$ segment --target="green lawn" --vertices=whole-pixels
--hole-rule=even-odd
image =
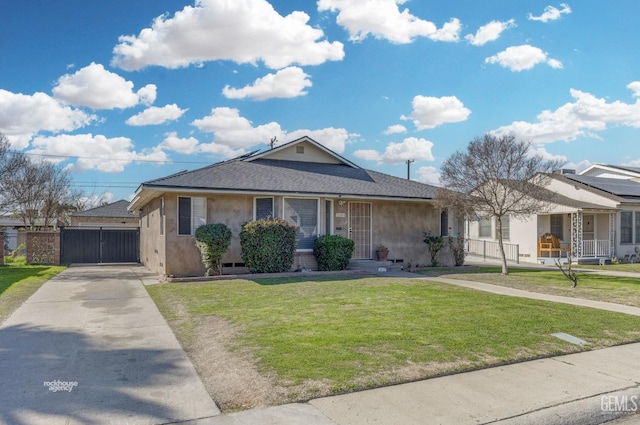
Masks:
[[[578,271],[578,286],[572,289],[570,281],[565,278],[559,270],[531,269],[510,268],[508,276],[501,276],[499,267],[481,267],[468,273],[447,274],[452,271],[438,273],[438,275],[454,278],[488,283],[536,292],[612,302],[640,307],[640,279],[631,277],[620,277],[600,275],[594,273]],[[610,265],[603,268],[609,270]]]
[[[9,316],[14,311],[42,285],[46,281],[66,268],[62,266],[30,266],[17,263],[20,265],[12,265],[0,266],[0,323],[3,323]]]
[[[199,317],[216,316],[227,319],[239,332],[232,342],[234,350],[251,353],[261,373],[275,377],[280,386],[306,384],[308,390],[291,396],[292,400],[302,400],[325,394],[314,393],[314,383],[322,383],[330,394],[425,378],[446,373],[577,351],[583,349],[549,335],[558,332],[565,332],[588,341],[588,349],[640,340],[640,317],[546,302],[490,294],[449,285],[409,279],[371,277],[363,278],[302,278],[217,281],[202,283],[175,283],[147,286],[149,292],[184,344],[191,346],[200,336],[194,330]]]
[[[583,265],[575,266],[575,268],[580,269],[589,269],[605,271],[620,271],[625,272],[640,273],[640,263],[629,263],[625,264],[614,264],[602,266],[596,265]]]

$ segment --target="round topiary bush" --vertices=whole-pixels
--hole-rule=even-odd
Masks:
[[[324,235],[316,239],[314,246],[314,254],[316,258],[319,270],[323,271],[344,270],[346,269],[353,254],[355,245],[353,240],[347,238],[339,235]]]
[[[256,220],[244,224],[240,233],[241,255],[246,267],[253,273],[274,273],[290,271],[294,263],[294,257],[296,249],[296,227],[281,219]]]
[[[222,255],[226,252],[229,247],[232,235],[230,230],[225,224],[207,224],[196,228],[195,235],[196,244],[200,251],[202,256],[202,260],[206,268],[207,268],[205,276],[218,275],[222,273],[221,260]]]

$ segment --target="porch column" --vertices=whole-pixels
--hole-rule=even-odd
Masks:
[[[616,242],[615,238],[616,230],[616,222],[614,213],[609,213],[609,257],[614,257],[616,254]]]
[[[583,228],[583,212],[579,211],[571,214],[571,254],[572,258],[577,259],[581,258],[583,253],[583,242],[582,238]]]

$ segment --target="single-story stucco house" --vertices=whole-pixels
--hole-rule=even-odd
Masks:
[[[427,247],[423,240],[423,233],[429,231],[436,235],[441,234],[441,229],[454,234],[462,226],[435,207],[433,201],[437,187],[361,168],[307,136],[262,152],[256,152],[191,171],[183,172],[141,183],[128,209],[140,215],[140,261],[152,271],[168,276],[200,276],[205,272],[193,235],[196,228],[204,223],[223,223],[231,229],[233,236],[230,248],[222,259],[224,273],[239,273],[246,271],[241,255],[239,236],[242,225],[251,220],[269,217],[282,218],[298,227],[298,243],[294,269],[317,268],[312,251],[315,237],[326,234],[339,234],[355,241],[354,259],[374,259],[376,247],[383,244],[389,248],[389,260],[424,264],[430,261]]]
[[[592,263],[607,262],[615,257],[632,261],[640,262],[640,168],[596,164],[579,174],[571,170],[563,170],[550,174],[542,211],[524,218],[514,219],[509,217],[503,218],[504,241],[513,246],[517,246],[519,261],[552,264],[558,259],[565,263],[569,257],[580,263]],[[495,220],[482,219],[470,221],[467,231],[470,246],[478,245],[476,241],[494,241],[496,235]]]

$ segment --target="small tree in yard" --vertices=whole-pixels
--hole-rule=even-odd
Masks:
[[[508,270],[503,242],[502,225],[503,217],[521,218],[539,212],[543,207],[543,201],[550,193],[544,188],[548,183],[547,174],[560,167],[561,163],[557,161],[550,161],[532,152],[530,143],[519,141],[512,135],[497,136],[487,133],[482,137],[472,139],[465,152],[457,151],[442,164],[440,182],[443,187],[435,197],[440,205],[456,208],[469,216],[476,216],[482,218],[496,218],[497,238],[502,261],[502,274],[508,274]]]
[[[202,260],[206,268],[207,268],[205,276],[218,275],[222,274],[221,259],[222,255],[226,252],[229,247],[232,235],[230,230],[225,224],[207,224],[196,228],[195,235],[196,244],[200,251],[202,256]]]
[[[439,252],[444,246],[443,238],[440,236],[435,236],[430,233],[432,232],[424,232],[424,242],[428,245],[428,249],[430,254],[431,262],[431,266],[435,267],[439,266],[439,262],[437,260],[437,256]]]

